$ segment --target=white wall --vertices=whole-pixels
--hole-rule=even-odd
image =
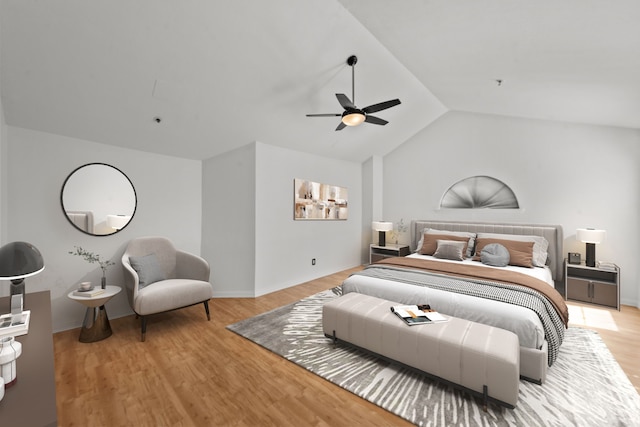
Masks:
[[[251,297],[265,294],[355,266],[360,264],[362,200],[361,165],[354,163],[325,158],[272,146],[258,142],[205,161],[203,169],[204,188],[203,201],[203,255],[210,259],[215,297]],[[345,221],[293,221],[294,184],[295,177],[348,188],[349,218]],[[311,258],[316,258],[316,266],[311,265]]]
[[[202,254],[211,264],[211,280],[215,297],[253,297],[255,289],[255,238],[256,222],[255,218],[256,152],[254,143],[203,161],[203,196]]]
[[[378,233],[372,229],[372,221],[386,221],[384,214],[384,201],[383,197],[384,179],[384,161],[383,157],[375,155],[364,162],[362,174],[363,180],[363,212],[361,232],[361,261],[364,265],[369,263],[369,244],[378,242]]]
[[[8,192],[7,185],[7,158],[6,153],[8,144],[7,143],[7,128],[1,100],[0,103],[0,247],[6,243],[5,239],[7,227],[7,196]],[[2,313],[1,308],[0,313]]]
[[[44,256],[45,271],[26,280],[27,293],[47,289],[51,291],[54,332],[80,326],[84,315],[84,306],[68,299],[66,295],[82,281],[100,282],[101,271],[96,264],[88,264],[83,259],[67,254],[76,245],[119,263],[108,268],[107,279],[110,284],[122,284],[122,272],[119,260],[130,238],[147,235],[163,235],[171,239],[178,248],[199,254],[201,245],[202,199],[202,181],[201,162],[152,154],[9,126],[8,130],[7,171],[8,182],[5,208],[8,215],[8,229],[4,242],[22,240],[34,244]],[[126,174],[135,186],[138,201],[136,213],[128,227],[114,235],[97,237],[87,235],[73,228],[64,215],[60,203],[61,187],[68,174],[82,164],[100,162],[112,164]],[[108,304],[109,315],[113,318],[132,313],[123,291]],[[0,282],[0,293],[9,294],[5,282]]]
[[[378,156],[370,158],[362,164],[362,207],[361,243],[361,263],[366,265],[369,261],[369,245],[372,241],[372,233],[371,224],[374,218],[377,214],[382,215],[382,181],[378,187],[373,183],[378,181],[374,177],[377,173],[382,179],[382,158]]]
[[[4,111],[2,102],[0,97],[0,246],[2,246],[5,242],[7,224],[6,219],[6,196],[7,192],[6,181],[6,151],[7,147],[6,124]],[[0,12],[2,8],[2,5],[0,5]],[[0,308],[0,313],[4,312]],[[1,74],[0,76],[0,82],[1,80]],[[0,43],[1,48],[2,43]]]
[[[640,234],[638,215],[640,208],[640,132],[636,130],[561,123],[456,112],[450,112],[384,158],[384,219],[396,222],[400,219],[447,219],[547,223],[563,225],[565,239],[564,252],[585,252],[584,244],[575,241],[575,230],[584,226],[607,229],[607,240],[596,248],[597,259],[616,262],[621,268],[621,303],[638,306],[639,302],[639,273],[637,265],[637,241]],[[438,210],[440,199],[449,186],[462,179],[476,175],[488,175],[501,180],[511,187],[518,198],[521,210],[480,209],[476,210]]]
[[[264,144],[257,142],[256,171],[256,296],[265,294],[355,266],[360,264],[362,201],[361,164],[326,158]],[[348,188],[348,220],[315,220],[297,221],[293,220],[294,186],[295,178]],[[316,259],[315,267],[311,262],[312,258]]]

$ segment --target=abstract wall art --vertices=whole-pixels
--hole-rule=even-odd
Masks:
[[[348,220],[348,193],[347,188],[301,179],[294,179],[294,220]]]

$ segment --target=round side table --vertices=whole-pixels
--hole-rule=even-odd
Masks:
[[[87,297],[75,295],[73,290],[68,294],[68,298],[81,303],[87,307],[79,338],[80,342],[88,343],[102,340],[112,335],[112,332],[104,304],[120,292],[121,288],[117,286],[108,285],[102,294],[91,297]]]

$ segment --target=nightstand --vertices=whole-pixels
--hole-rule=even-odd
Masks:
[[[392,257],[401,257],[406,256],[410,254],[410,249],[408,245],[387,244],[386,246],[382,246],[375,244],[370,244],[370,264],[381,260],[385,258]]]
[[[614,264],[610,267],[589,267],[583,264],[569,264],[565,258],[565,299],[569,299],[616,308],[620,311],[620,289],[619,291],[620,270],[618,266]]]

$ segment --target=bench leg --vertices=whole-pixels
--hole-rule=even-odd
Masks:
[[[488,408],[488,389],[487,385],[483,385],[483,411],[486,412],[487,412]]]

